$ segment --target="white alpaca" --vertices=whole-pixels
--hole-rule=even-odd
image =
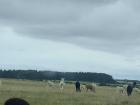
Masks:
[[[54,82],[51,81],[49,79],[47,83],[49,87],[55,87],[55,86]]]
[[[92,83],[93,91],[96,92],[96,88],[98,86],[94,83]]]
[[[123,94],[124,90],[124,88],[119,86],[117,86],[117,90],[115,90],[119,93]]]
[[[134,88],[134,91],[138,93],[140,93],[140,89],[138,88]]]
[[[80,91],[86,91],[86,85],[81,85],[80,89],[82,90]]]
[[[93,86],[96,88],[97,85],[94,83],[92,83],[92,87]]]
[[[62,78],[59,84],[61,92],[62,91],[63,91],[65,83],[64,80],[64,78]]]
[[[126,94],[127,86],[128,85],[123,85],[122,87],[118,86],[117,87],[117,92],[121,94]]]

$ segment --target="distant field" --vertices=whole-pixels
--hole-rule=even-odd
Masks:
[[[60,91],[59,88],[51,88],[46,85],[46,82],[31,81],[25,80],[18,80],[6,79],[2,79],[2,86],[0,86],[0,105],[3,105],[6,99],[7,100],[8,98],[17,97],[22,98],[26,100],[31,104],[29,105],[140,105],[140,94],[134,92],[132,96],[130,97],[125,96],[117,93],[115,88],[111,87],[97,87],[97,89],[96,93],[88,92],[76,93],[74,89],[74,85],[70,84],[66,84],[66,86],[63,92]]]

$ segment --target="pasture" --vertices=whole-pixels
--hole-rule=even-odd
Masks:
[[[63,91],[60,91],[60,89],[56,87],[49,87],[45,81],[37,81],[23,80],[5,79],[0,79],[2,80],[2,84],[0,87],[0,105],[3,105],[5,101],[6,100],[10,98],[16,97],[25,99],[26,100],[31,104],[29,105],[140,105],[140,94],[135,92],[130,97],[123,95],[120,94],[116,92],[116,88],[114,87],[97,87],[96,92],[97,93],[89,92],[91,91],[87,92],[76,93],[75,90],[74,84],[66,84]]]

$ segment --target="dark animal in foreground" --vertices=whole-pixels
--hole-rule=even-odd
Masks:
[[[136,83],[137,82],[133,82],[133,84],[129,84],[127,87],[127,95],[130,96],[132,94],[133,90],[134,87],[135,89]]]
[[[81,92],[80,87],[80,82],[78,81],[77,80],[75,84],[76,90],[76,92]]]

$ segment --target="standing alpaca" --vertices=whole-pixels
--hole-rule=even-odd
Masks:
[[[61,92],[62,91],[63,91],[65,83],[64,80],[64,78],[62,78],[59,84]]]
[[[133,82],[133,84],[129,84],[127,87],[127,95],[130,96],[132,94],[133,90],[134,87],[135,89],[136,83],[137,82]]]
[[[75,85],[76,91],[77,92],[81,92],[80,85],[81,85],[79,81],[76,81]]]

